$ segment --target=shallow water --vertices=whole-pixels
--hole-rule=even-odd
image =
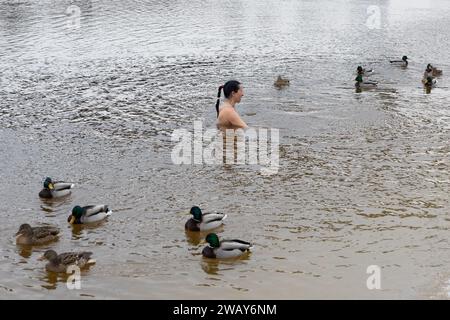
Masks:
[[[450,192],[449,156],[450,118],[448,85],[450,4],[446,1],[240,1],[8,1],[0,0],[0,197],[3,204],[0,217],[0,298],[174,298],[178,299],[233,298],[237,299],[280,298],[361,298],[378,299],[401,298],[447,298],[450,254],[448,239]],[[245,96],[237,109],[251,126],[280,129],[280,167],[277,175],[263,176],[255,166],[173,165],[171,158],[173,129],[192,129],[194,120],[202,120],[204,128],[214,128],[216,87],[232,77],[244,83]],[[253,253],[239,261],[213,262],[201,259],[202,239],[184,232],[190,206],[228,213],[226,225],[217,231],[221,238],[239,238],[254,242]],[[49,246],[59,252],[77,250],[93,251],[98,263],[82,273],[82,290],[68,290],[63,279],[43,271],[44,263],[36,260]],[[60,241],[45,247],[21,248],[15,245],[13,235],[23,222],[34,224],[49,223],[60,226],[63,232]],[[107,203],[115,214],[100,225],[71,229],[66,220],[73,205]],[[73,182],[77,185],[71,196],[60,201],[45,202],[36,197],[46,176]],[[354,71],[359,64],[375,69],[379,88],[356,94],[353,85]],[[427,62],[445,70],[436,89],[426,95],[420,81]],[[367,290],[368,265],[381,266],[381,290]],[[381,29],[366,28],[368,6],[378,4],[381,14]],[[387,61],[407,54],[411,60],[408,68],[392,67]],[[272,85],[278,74],[290,78],[290,86],[280,91]]]

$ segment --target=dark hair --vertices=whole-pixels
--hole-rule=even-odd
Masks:
[[[223,89],[225,98],[229,98],[231,96],[232,92],[236,92],[240,89],[240,85],[241,83],[235,80],[231,80],[227,82],[223,86],[219,86],[218,90],[216,106],[217,118],[219,114],[219,106],[220,102],[221,90]]]

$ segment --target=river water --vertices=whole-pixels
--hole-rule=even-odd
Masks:
[[[347,299],[448,298],[450,272],[449,213],[450,201],[450,115],[447,71],[450,67],[450,1],[354,0],[282,1],[278,0],[178,1],[64,1],[0,0],[0,202],[0,298],[5,298],[206,299],[291,299],[330,298]],[[253,165],[174,165],[171,155],[175,143],[170,139],[174,129],[192,130],[194,121],[201,121],[204,129],[215,127],[215,96],[219,85],[232,78],[243,83],[244,96],[237,109],[249,126],[279,129],[279,171],[265,176]],[[201,258],[202,238],[185,233],[184,227],[191,205],[228,214],[227,224],[216,232],[222,238],[238,238],[255,243],[252,254],[236,261],[211,262]],[[39,257],[48,247],[60,252],[78,250],[93,251],[98,264],[81,273],[81,290],[68,290],[63,277],[46,273]],[[63,232],[59,242],[42,247],[22,248],[15,245],[14,234],[23,222],[58,225]],[[99,225],[71,228],[66,221],[73,205],[107,203],[115,214]],[[45,202],[37,197],[46,176],[77,183],[72,195],[59,201]],[[354,72],[358,65],[376,69],[372,79],[379,81],[378,89],[356,93],[353,86]],[[445,70],[432,94],[425,94],[420,81],[427,62]],[[379,266],[381,289],[368,290],[368,266]],[[272,85],[278,74],[290,78],[290,86],[280,90]],[[392,67],[387,60],[409,56],[409,68]],[[373,21],[373,4],[379,19]]]

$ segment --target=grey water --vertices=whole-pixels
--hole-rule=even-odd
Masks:
[[[448,71],[450,67],[450,1],[354,0],[329,0],[130,1],[89,0],[67,1],[0,0],[0,298],[209,299],[308,299],[312,298],[379,299],[448,298],[450,271],[450,211],[450,120]],[[231,78],[242,82],[245,94],[237,110],[250,126],[279,129],[280,137],[278,174],[265,176],[252,166],[176,165],[171,160],[173,130],[182,128],[192,130],[194,121],[202,121],[204,128],[214,128],[217,87]],[[212,262],[201,258],[203,239],[183,231],[191,205],[229,214],[225,226],[217,232],[221,238],[237,238],[254,242],[252,254],[237,261]],[[79,250],[93,251],[97,264],[82,273],[81,290],[68,290],[64,278],[44,272],[44,263],[36,259],[49,247],[59,252]],[[43,247],[23,248],[15,245],[14,235],[21,223],[37,225],[47,223],[59,226],[63,234],[58,242]],[[106,203],[115,213],[101,225],[73,228],[66,221],[74,205]],[[60,201],[44,202],[37,197],[46,175],[77,184],[71,196]],[[357,65],[375,69],[376,89],[356,93],[353,82]],[[436,88],[427,95],[420,80],[428,62],[444,70]],[[381,289],[369,290],[367,267],[374,265],[381,269]],[[379,11],[379,25],[370,27],[368,7],[375,5]],[[394,67],[388,61],[406,55],[411,59],[408,68]],[[272,85],[278,74],[290,79],[290,85],[280,90]]]

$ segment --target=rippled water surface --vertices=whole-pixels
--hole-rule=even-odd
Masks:
[[[342,1],[274,1],[240,0],[218,1],[64,1],[0,0],[0,202],[0,298],[174,298],[181,299],[230,298],[241,299],[264,298],[447,298],[450,255],[449,233],[450,225],[450,113],[447,75],[450,69],[450,1]],[[181,127],[192,131],[194,119],[202,121],[205,129],[215,127],[215,96],[218,85],[233,77],[243,83],[245,95],[237,109],[251,126],[280,129],[280,167],[277,175],[264,176],[252,166],[173,165],[171,133]],[[227,224],[217,232],[221,238],[239,238],[254,242],[254,253],[241,260],[215,263],[201,258],[202,239],[183,231],[191,205],[199,205],[206,211],[228,212]],[[68,290],[63,278],[47,273],[38,258],[49,246],[57,251],[92,250],[98,264],[82,273],[82,290]],[[45,247],[22,248],[15,245],[14,235],[21,223],[60,225],[63,234],[59,242]],[[71,229],[66,219],[75,204],[84,205],[107,202],[115,214],[102,224]],[[58,202],[44,202],[36,196],[46,175],[78,184],[71,196]],[[359,64],[375,69],[378,89],[356,93],[353,86],[354,70]],[[426,95],[420,82],[426,63],[432,63],[445,71],[436,88]],[[368,265],[381,266],[381,290],[367,290]],[[379,5],[380,29],[367,28],[368,6]],[[388,60],[407,54],[411,60],[408,69],[389,66]],[[278,74],[290,78],[290,86],[280,91],[272,85]]]

